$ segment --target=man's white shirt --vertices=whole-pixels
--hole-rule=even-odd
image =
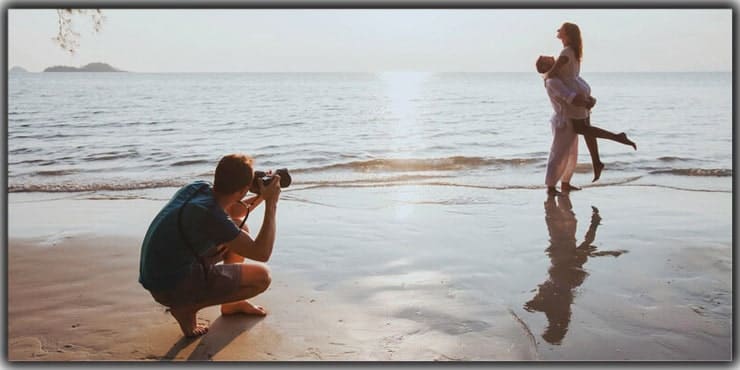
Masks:
[[[589,110],[584,107],[578,106],[574,106],[572,103],[577,94],[582,94],[589,97],[591,89],[589,85],[581,78],[576,79],[576,89],[570,88],[558,78],[549,78],[545,80],[545,86],[554,111],[551,121],[552,125],[557,128],[561,128],[565,126],[567,119],[586,119],[589,115]]]

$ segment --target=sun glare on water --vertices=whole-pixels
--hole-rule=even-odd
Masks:
[[[422,96],[424,84],[429,78],[431,74],[426,72],[407,72],[383,72],[378,75],[383,84],[388,103],[387,107],[391,118],[385,129],[392,143],[393,152],[386,155],[390,158],[421,158],[425,155],[419,151],[423,148],[423,125],[418,109]],[[395,217],[400,221],[412,216],[414,207],[413,203],[424,196],[418,191],[410,191],[397,188],[393,197],[398,201],[395,205]]]

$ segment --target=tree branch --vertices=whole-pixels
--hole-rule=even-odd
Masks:
[[[73,55],[79,46],[79,42],[80,34],[73,29],[73,17],[76,15],[90,15],[93,23],[93,29],[94,33],[99,33],[102,29],[105,17],[100,9],[75,9],[67,8],[63,9],[57,9],[58,21],[58,32],[56,37],[51,39],[63,49]]]

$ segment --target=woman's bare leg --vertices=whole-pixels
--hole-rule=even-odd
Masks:
[[[622,144],[632,146],[636,151],[637,147],[636,144],[628,138],[626,134],[624,133],[615,134],[607,130],[594,126],[590,125],[590,117],[583,120],[573,120],[575,133],[583,135],[583,136],[592,159],[592,166],[594,170],[594,178],[592,182],[598,181],[601,173],[604,168],[604,164],[600,160],[598,148],[597,138],[606,139],[621,143]]]
[[[592,160],[592,165],[594,172],[594,177],[592,181],[593,183],[599,179],[604,166],[600,159],[598,148],[598,145],[595,134],[600,132],[597,130],[593,130],[593,127],[589,123],[588,119],[580,119],[578,120],[572,120],[574,131],[578,134],[583,135],[585,141]]]
[[[611,132],[600,128],[595,126],[591,126],[590,123],[587,127],[589,134],[597,138],[608,139],[625,145],[632,146],[636,151],[637,147],[636,144],[628,138],[624,132],[617,134]]]

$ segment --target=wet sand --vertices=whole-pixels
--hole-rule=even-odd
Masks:
[[[362,307],[338,300],[329,293],[312,289],[301,281],[301,277],[275,272],[272,288],[252,301],[268,308],[269,316],[262,318],[241,315],[221,316],[216,306],[203,310],[198,315],[199,322],[210,324],[210,330],[203,338],[184,339],[173,319],[136,283],[137,271],[131,267],[137,264],[136,240],[118,237],[113,239],[94,236],[66,238],[51,245],[39,240],[13,241],[9,256],[9,346],[10,360],[66,361],[71,360],[313,360],[450,360],[475,355],[474,351],[462,347],[485,345],[474,340],[424,332],[424,327],[410,320],[401,320],[363,312]],[[501,342],[512,340],[510,352],[499,354],[501,359],[527,358],[531,355],[529,339],[521,336],[518,325],[507,323],[487,334]],[[500,337],[508,330],[510,338]]]
[[[252,300],[268,308],[268,317],[221,316],[216,306],[200,311],[198,320],[210,324],[211,330],[202,338],[184,339],[176,323],[137,283],[139,248],[146,226],[164,202],[160,199],[103,199],[99,195],[9,194],[8,299],[8,349],[10,361],[169,360],[261,361],[450,360],[682,360],[727,361],[731,359],[732,265],[732,193],[686,191],[634,186],[591,187],[568,198],[548,199],[542,190],[472,191],[464,197],[439,187],[399,187],[388,189],[340,189],[285,192],[280,204],[276,250],[270,263],[274,281],[268,291]],[[252,230],[259,228],[259,214],[249,221]]]

